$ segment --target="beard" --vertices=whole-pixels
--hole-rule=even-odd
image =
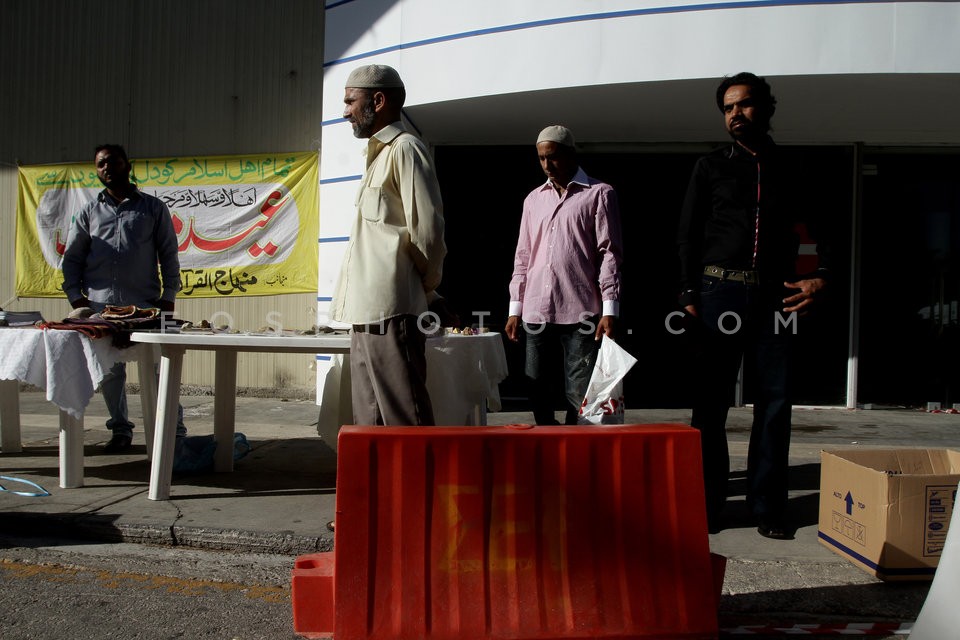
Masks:
[[[114,173],[112,173],[106,180],[98,174],[98,179],[103,186],[108,189],[121,189],[130,184],[129,174],[125,175]]]
[[[737,121],[743,125],[737,130],[728,130],[728,133],[733,140],[738,141],[745,144],[764,139],[769,128],[769,125],[763,122],[753,121],[742,119]]]
[[[374,132],[373,129],[375,118],[375,110],[372,100],[367,100],[360,109],[359,113],[351,124],[355,138],[370,138]]]

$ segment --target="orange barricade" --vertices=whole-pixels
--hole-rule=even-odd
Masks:
[[[297,633],[309,638],[328,638],[332,636],[334,617],[334,573],[335,555],[333,551],[299,556],[292,571],[291,597],[294,614],[294,628]]]
[[[343,427],[339,436],[334,570],[331,578],[328,553],[301,557],[293,574],[294,629],[303,636],[355,639],[423,639],[717,638],[718,579],[712,566],[707,534],[698,431],[678,424],[568,427]]]

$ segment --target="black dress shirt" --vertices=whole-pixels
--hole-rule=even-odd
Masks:
[[[799,167],[787,167],[781,150],[768,138],[755,156],[736,142],[698,159],[690,180],[680,218],[678,236],[681,276],[680,305],[696,304],[705,266],[717,266],[728,269],[759,271],[761,283],[777,284],[797,278],[795,266],[799,244],[797,225],[805,222],[809,233],[817,240],[818,266],[816,277],[826,277],[829,267],[831,248],[818,215],[820,207],[805,206],[805,202],[817,202],[813,192],[817,181],[809,179]]]

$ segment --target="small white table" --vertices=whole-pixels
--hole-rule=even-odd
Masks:
[[[214,467],[215,471],[232,471],[233,467],[233,438],[235,430],[235,409],[237,354],[241,352],[349,354],[349,335],[282,336],[187,332],[134,332],[130,338],[135,342],[159,345],[161,353],[154,443],[148,497],[152,500],[169,500],[175,448],[176,426],[184,354],[188,349],[215,351],[214,398],[214,437],[219,446],[215,450]]]
[[[235,409],[237,352],[339,354],[343,356],[343,370],[349,372],[350,336],[345,334],[324,334],[313,336],[281,336],[216,333],[190,333],[133,332],[132,341],[160,345],[161,358],[154,442],[148,497],[153,500],[169,500],[175,445],[176,419],[184,352],[189,349],[215,351],[214,406],[214,434],[217,444],[214,462],[214,471],[233,471],[233,439],[235,428]],[[484,424],[486,405],[499,410],[498,384],[507,376],[507,364],[500,334],[483,334],[475,336],[448,335],[427,339],[428,386],[438,424]],[[349,375],[337,375],[337,389],[325,388],[320,421],[337,422],[333,429],[352,421],[351,399]]]
[[[111,338],[92,339],[78,331],[26,328],[0,328],[0,446],[4,453],[22,452],[19,400],[19,383],[24,382],[46,390],[46,399],[59,407],[59,434],[60,488],[82,487],[84,481],[83,438],[83,417],[85,409],[104,376],[116,362],[139,359],[139,377],[147,451],[149,457],[153,443],[154,409],[156,405],[156,380],[153,372],[155,361],[152,348],[138,345],[127,349],[119,349],[113,346]]]

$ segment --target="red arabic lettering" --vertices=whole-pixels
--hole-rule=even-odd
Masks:
[[[66,246],[64,242],[61,242],[61,229],[57,228],[55,232],[55,248],[56,254],[62,256],[64,255]]]
[[[278,246],[269,241],[268,241],[266,245],[261,246],[259,243],[255,242],[248,248],[248,252],[252,257],[256,258],[265,253],[272,258],[279,248]]]
[[[285,198],[281,201],[277,203],[277,200],[282,194],[278,189],[269,194],[260,209],[260,213],[268,216],[271,216],[286,202],[287,198]]]
[[[208,252],[221,252],[236,246],[257,229],[265,227],[287,200],[276,201],[282,194],[278,191],[274,191],[268,197],[260,209],[260,216],[250,227],[231,237],[219,240],[207,238],[196,232],[194,228],[195,218],[191,215],[187,235],[179,245],[178,250],[183,253],[191,243],[201,251]],[[183,222],[174,214],[174,229],[178,236],[183,228]]]

